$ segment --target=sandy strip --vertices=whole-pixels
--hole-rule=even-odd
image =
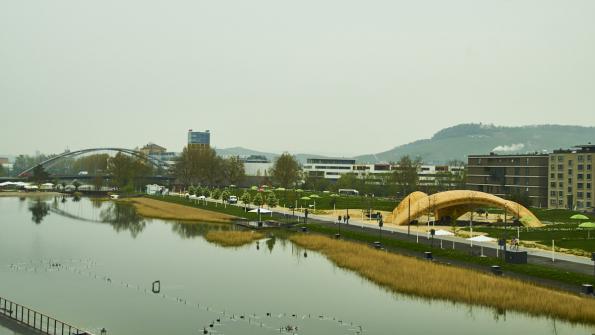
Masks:
[[[227,223],[238,219],[237,217],[221,213],[186,206],[158,200],[146,198],[131,198],[129,199],[123,199],[118,201],[128,202],[133,204],[137,210],[138,214],[146,217],[170,220],[191,221],[196,221],[222,223]]]

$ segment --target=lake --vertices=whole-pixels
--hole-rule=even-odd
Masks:
[[[525,334],[589,335],[595,332],[595,327],[575,324],[544,317],[534,317],[514,312],[427,299],[392,293],[362,278],[355,273],[338,268],[320,254],[301,249],[281,236],[269,237],[240,248],[224,248],[206,241],[203,236],[209,229],[238,229],[231,225],[193,224],[141,218],[130,206],[108,201],[54,196],[42,198],[30,197],[0,197],[0,296],[99,334],[101,327],[110,335],[197,334],[205,328],[213,334],[279,334],[282,327],[292,326],[293,330],[283,329],[282,333],[311,334]],[[162,284],[160,293],[152,293],[152,283],[158,280]],[[0,335],[15,334],[0,325]]]

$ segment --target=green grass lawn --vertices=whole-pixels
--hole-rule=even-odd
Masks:
[[[397,200],[385,198],[375,198],[360,196],[347,196],[331,197],[330,193],[303,191],[305,192],[296,192],[292,190],[274,191],[278,201],[279,205],[287,207],[296,205],[297,200],[297,207],[305,207],[316,204],[316,208],[322,210],[329,210],[333,209],[333,203],[336,209],[369,209],[385,211],[392,211],[398,204]],[[248,191],[253,199],[258,191],[252,190],[246,190],[240,189],[238,190],[230,190],[231,194],[235,195],[240,198],[244,191]],[[320,197],[308,201],[300,200],[300,198],[315,194]],[[264,191],[263,195],[266,199],[268,193]]]
[[[590,218],[591,221],[595,222],[595,216],[593,215],[570,210],[564,209],[555,209],[533,208],[529,209],[543,222],[562,223],[577,224],[581,222],[576,220],[570,219],[571,216],[575,214],[581,214],[585,215]]]
[[[562,224],[558,225],[552,225],[541,228],[526,228],[522,227],[520,230],[520,237],[521,241],[533,241],[547,246],[551,245],[551,241],[554,240],[556,246],[569,249],[580,249],[589,252],[595,252],[595,231],[591,232],[591,239],[587,239],[587,231],[582,229],[577,228],[578,224]],[[485,232],[490,236],[496,238],[504,237],[505,232],[509,239],[517,236],[517,227],[504,230],[504,228],[482,227],[474,227],[474,232]],[[464,230],[469,231],[469,227],[465,227]]]

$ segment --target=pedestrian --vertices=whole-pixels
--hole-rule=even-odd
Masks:
[[[351,216],[347,215],[347,219],[346,223],[349,224],[350,217]]]
[[[347,215],[343,216],[343,223],[346,223],[347,221]]]
[[[340,225],[342,218],[342,217],[340,214],[338,217],[338,222]]]

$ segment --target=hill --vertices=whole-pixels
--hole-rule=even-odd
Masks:
[[[407,144],[398,146],[390,150],[376,154],[356,156],[357,162],[386,162],[397,161],[401,156],[408,155],[414,157],[420,157],[424,162],[437,164],[444,163],[454,159],[466,161],[467,155],[472,154],[486,154],[492,152],[503,154],[537,152],[549,152],[555,149],[572,147],[572,146],[591,142],[595,143],[595,127],[555,125],[538,125],[514,127],[487,125],[483,124],[462,124],[440,130],[429,139],[423,139]]]
[[[234,156],[247,157],[252,155],[256,155],[265,156],[268,160],[274,161],[281,154],[267,152],[263,152],[249,149],[241,147],[231,147],[233,148],[216,149],[216,151],[219,155],[223,157]],[[299,154],[294,154],[296,158],[300,163],[304,164],[307,158],[324,158],[325,156],[318,155],[314,154],[305,154],[301,153]]]

